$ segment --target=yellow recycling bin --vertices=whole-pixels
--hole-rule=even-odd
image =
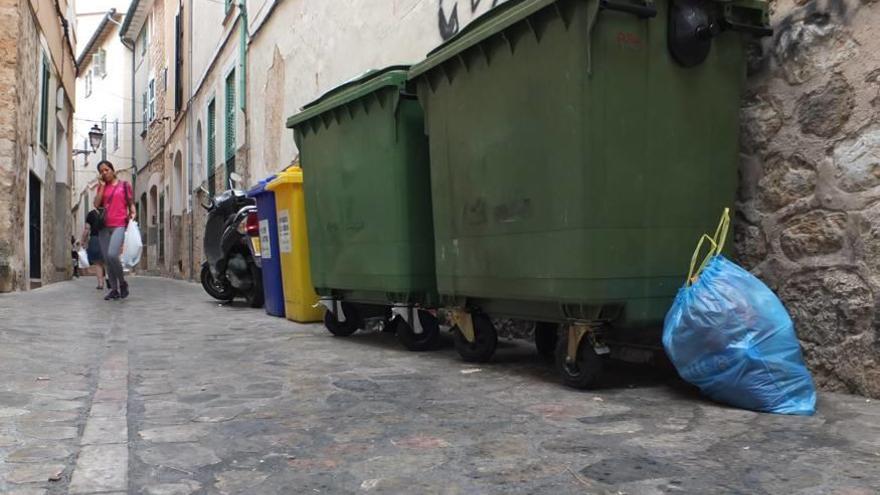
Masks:
[[[306,224],[302,169],[298,167],[291,167],[277,175],[277,178],[266,185],[266,189],[275,193],[278,228],[278,238],[285,303],[285,315],[287,319],[298,322],[314,322],[323,320],[323,308],[317,305],[318,297],[312,286],[309,259],[309,249]]]

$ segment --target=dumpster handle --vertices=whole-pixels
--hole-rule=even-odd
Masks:
[[[774,32],[772,28],[764,26],[755,26],[726,20],[722,20],[722,24],[725,29],[751,34],[760,37],[765,37],[772,36]]]
[[[614,10],[629,13],[635,15],[640,18],[644,19],[656,17],[657,13],[657,9],[652,2],[648,1],[641,5],[636,4],[615,2],[608,0],[599,0],[600,8],[607,10]]]

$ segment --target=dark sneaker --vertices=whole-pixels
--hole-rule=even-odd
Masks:
[[[122,282],[120,289],[120,298],[124,299],[128,297],[129,295],[129,286],[127,282]]]
[[[115,300],[120,298],[120,295],[118,291],[114,289],[112,289],[104,298],[104,300]]]

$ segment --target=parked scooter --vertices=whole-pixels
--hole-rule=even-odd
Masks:
[[[203,242],[206,260],[202,266],[200,279],[203,287],[210,296],[222,301],[232,301],[236,296],[245,297],[250,307],[257,308],[264,304],[264,296],[260,264],[259,229],[255,200],[247,197],[241,186],[242,178],[233,172],[230,177],[228,190],[215,197],[210,197],[208,191],[203,188],[204,198],[200,205],[208,211]]]

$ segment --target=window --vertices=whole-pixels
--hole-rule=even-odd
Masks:
[[[85,85],[86,97],[89,97],[91,95],[93,87],[93,73],[91,69],[87,72],[85,79]]]
[[[47,148],[48,142],[49,92],[50,76],[48,58],[43,54],[42,62],[41,85],[41,99],[39,127],[39,143],[43,150]]]
[[[113,149],[114,151],[118,150],[119,146],[119,121],[117,118],[115,121],[114,119],[113,132],[113,142],[114,144]]]
[[[141,55],[144,56],[146,55],[148,44],[149,46],[149,18],[144,24],[142,29],[141,40]]]
[[[106,50],[102,49],[98,49],[92,56],[92,61],[94,68],[94,73],[101,78],[105,78],[107,74],[106,69]]]
[[[101,152],[102,160],[107,160],[107,131],[108,129],[107,124],[107,120],[106,116],[103,116],[101,122],[101,129],[104,134],[104,139],[102,139],[101,148]]]
[[[207,165],[208,187],[210,195],[214,196],[215,155],[215,137],[216,131],[215,126],[216,112],[214,99],[212,99],[208,105],[207,116]]]
[[[234,162],[236,145],[236,140],[235,97],[236,93],[235,82],[235,71],[233,70],[226,76],[225,99],[225,156],[227,177],[236,170]]]
[[[149,122],[149,116],[148,111],[149,113],[148,100],[147,96],[148,94],[146,90],[142,94],[142,132],[146,132],[147,127]]]

